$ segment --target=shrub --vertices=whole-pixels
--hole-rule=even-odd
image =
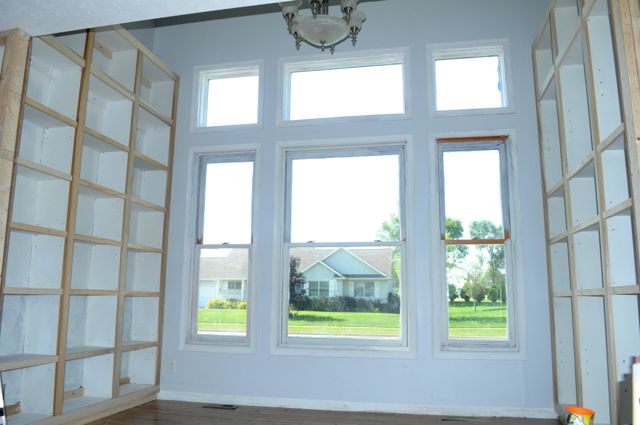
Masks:
[[[450,283],[449,285],[448,283],[448,295],[449,301],[453,303],[458,296],[458,292],[456,287],[455,285]]]
[[[399,314],[400,310],[400,295],[392,292],[389,292],[387,298],[387,302],[385,311],[388,313],[392,313]]]
[[[492,285],[488,292],[487,296],[492,303],[496,303],[496,302],[498,299],[499,295],[497,286],[495,285],[496,284]]]
[[[302,294],[297,294],[293,299],[291,304],[294,309],[302,311],[307,310],[311,310],[312,302],[311,298],[309,296]]]
[[[221,299],[212,299],[208,301],[206,308],[209,309],[242,309],[246,310],[247,306],[247,302],[234,299],[225,300]]]
[[[356,312],[372,312],[373,310],[373,302],[367,299],[362,298],[358,298],[356,301]]]

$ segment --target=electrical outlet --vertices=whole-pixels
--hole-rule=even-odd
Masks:
[[[170,360],[168,363],[168,370],[172,372],[176,371],[175,370],[175,362],[174,360]]]

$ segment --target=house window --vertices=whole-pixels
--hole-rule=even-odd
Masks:
[[[405,100],[404,52],[372,56],[298,62],[289,62],[284,65],[285,92],[283,98],[283,120],[294,121],[329,118],[383,115],[402,115],[406,113]]]
[[[354,294],[356,298],[375,298],[375,292],[376,282],[355,282],[354,287]]]
[[[197,68],[198,100],[195,128],[247,125],[259,124],[260,85],[260,64],[255,64],[247,65],[226,67],[202,68]]]
[[[227,284],[227,289],[236,291],[242,289],[242,282],[239,280],[236,280],[232,281],[228,281]]]
[[[329,345],[406,346],[405,308],[402,296],[404,283],[401,271],[402,256],[405,248],[404,227],[404,147],[399,145],[377,147],[286,151],[286,204],[283,254],[288,261],[283,280],[285,287],[283,299],[281,345]],[[368,300],[377,293],[381,294],[378,300]]]
[[[198,209],[195,243],[196,260],[191,325],[190,340],[195,343],[209,340],[232,343],[248,343],[247,330],[249,325],[247,312],[252,308],[248,291],[251,291],[251,261],[253,249],[252,236],[252,220],[254,153],[238,154],[204,155],[199,157],[199,186]],[[243,281],[248,283],[247,290],[243,291]]]
[[[485,138],[439,139],[440,199],[440,229],[445,267],[446,285],[442,299],[447,326],[443,343],[447,347],[490,346],[513,347],[514,343],[513,285],[510,271],[511,245],[510,214],[506,147],[507,137],[491,137]]]
[[[436,48],[431,50],[435,77],[435,108],[437,112],[472,110],[495,110],[510,107],[505,61],[505,44],[477,47],[452,47]]]
[[[309,289],[309,297],[329,297],[329,281],[308,281]]]

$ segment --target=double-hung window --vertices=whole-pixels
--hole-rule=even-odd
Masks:
[[[406,313],[404,297],[405,283],[402,271],[402,261],[405,250],[404,209],[404,145],[386,145],[372,147],[286,150],[285,215],[283,254],[283,288],[280,336],[280,346],[308,346],[337,349],[356,346],[360,348],[403,347],[407,345]]]
[[[476,347],[513,348],[515,344],[513,289],[511,266],[511,240],[507,156],[507,137],[492,137],[444,139],[438,139],[440,184],[440,236],[442,243],[446,278],[441,302],[447,307],[443,309],[443,347]]]
[[[253,188],[255,153],[242,153],[238,154],[204,155],[199,158],[199,189],[197,222],[195,240],[195,257],[190,328],[190,343],[211,341],[233,344],[248,344],[250,318],[252,284],[253,228]]]

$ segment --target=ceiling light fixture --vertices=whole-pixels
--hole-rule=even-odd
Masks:
[[[299,16],[298,12],[304,0],[296,0],[279,3],[282,8],[283,16],[287,24],[288,30],[295,40],[296,48],[300,48],[302,41],[319,48],[323,51],[328,48],[333,55],[336,45],[348,38],[351,38],[353,45],[357,43],[357,37],[366,18],[364,12],[357,10],[358,0],[339,0],[342,17],[329,15],[329,0],[305,0],[309,3],[313,16]]]

